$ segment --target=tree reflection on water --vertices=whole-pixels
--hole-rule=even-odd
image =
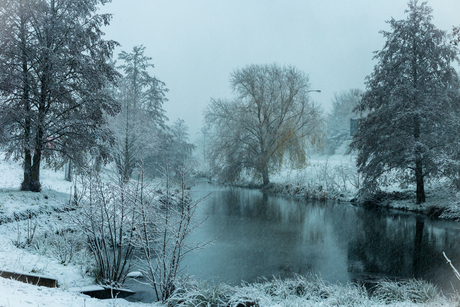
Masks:
[[[452,292],[452,286],[460,289],[460,285],[442,256],[443,250],[460,268],[460,245],[458,240],[460,225],[456,222],[432,220],[423,216],[386,211],[371,211],[344,203],[307,202],[301,199],[269,196],[256,190],[197,183],[194,189],[197,198],[201,194],[213,193],[201,205],[201,214],[209,217],[192,237],[193,241],[208,241],[215,238],[212,246],[185,259],[185,272],[201,279],[210,279],[235,285],[242,281],[254,282],[260,277],[278,277],[283,278],[298,274],[317,273],[326,281],[343,283],[376,278],[422,278],[433,282],[442,287],[445,292]]]

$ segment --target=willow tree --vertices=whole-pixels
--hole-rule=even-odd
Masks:
[[[211,132],[210,145],[211,151],[210,158],[212,167],[224,180],[233,181],[237,179],[244,170],[254,172],[256,177],[261,178],[264,185],[270,184],[269,176],[271,172],[281,165],[286,158],[298,166],[304,165],[307,160],[307,146],[319,144],[323,137],[324,120],[320,108],[312,102],[308,94],[310,86],[308,76],[294,67],[272,64],[270,65],[250,65],[242,69],[235,70],[230,77],[231,88],[237,96],[232,100],[212,99],[205,111],[205,120]]]
[[[351,146],[358,151],[358,162],[359,171],[365,174],[365,186],[367,190],[374,190],[383,184],[389,183],[388,178],[416,184],[416,195],[417,203],[425,202],[425,179],[441,175],[445,170],[447,160],[452,151],[450,147],[458,141],[459,121],[458,116],[459,78],[452,64],[457,60],[457,51],[454,45],[449,43],[447,33],[436,28],[432,22],[432,10],[424,2],[420,4],[416,1],[409,1],[406,20],[389,20],[391,31],[383,31],[386,42],[382,50],[376,52],[375,57],[378,61],[372,74],[367,77],[366,90],[356,110],[360,112],[369,112],[362,120]]]

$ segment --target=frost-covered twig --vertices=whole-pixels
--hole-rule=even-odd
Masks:
[[[455,276],[460,280],[460,274],[457,270],[453,265],[450,259],[446,256],[445,252],[443,252],[443,255],[447,262],[450,266],[454,272]]]

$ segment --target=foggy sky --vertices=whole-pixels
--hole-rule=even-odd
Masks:
[[[131,52],[134,45],[146,46],[145,54],[151,57],[155,67],[149,72],[167,84],[169,101],[164,104],[170,123],[181,117],[189,128],[192,141],[201,127],[203,110],[211,98],[232,98],[229,86],[229,76],[232,71],[250,64],[269,64],[274,63],[292,65],[308,74],[312,89],[320,89],[322,93],[311,93],[311,97],[328,111],[335,93],[354,88],[364,89],[365,77],[371,73],[376,62],[372,60],[373,52],[381,49],[385,43],[379,31],[391,29],[385,21],[392,19],[406,19],[407,0],[205,0],[113,0],[98,12],[114,14],[111,25],[104,28],[105,38],[118,41],[122,46],[115,51],[115,59],[121,50]],[[460,25],[460,0],[432,0],[427,2],[433,9],[433,22],[438,28],[451,32],[453,25]]]

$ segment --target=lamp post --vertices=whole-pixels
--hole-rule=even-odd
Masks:
[[[322,91],[320,90],[307,90],[307,92],[316,92],[320,93]]]

